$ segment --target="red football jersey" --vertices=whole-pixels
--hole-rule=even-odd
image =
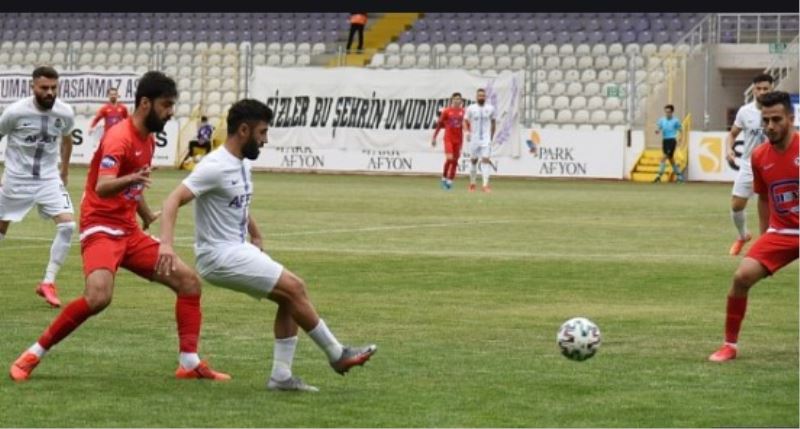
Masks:
[[[463,131],[462,133],[464,114],[464,109],[462,108],[448,107],[443,110],[436,127],[435,134],[437,136],[439,131],[443,126],[445,129],[445,133],[444,140],[460,144],[463,140]]]
[[[754,180],[754,192],[768,196],[770,214],[769,221],[769,229],[780,233],[791,234],[797,234],[798,227],[798,213],[800,209],[799,187],[800,175],[798,168],[800,164],[800,133],[795,132],[790,144],[786,151],[782,153],[778,152],[770,143],[766,142],[756,147],[753,152],[751,161]]]
[[[119,103],[115,104],[107,103],[99,109],[90,126],[94,127],[100,119],[105,118],[104,131],[106,132],[114,125],[128,117],[128,110],[123,104]]]
[[[132,119],[128,118],[105,134],[96,150],[92,159],[81,203],[80,230],[83,232],[92,227],[106,227],[121,232],[128,233],[139,227],[136,218],[138,202],[142,197],[144,186],[140,184],[133,184],[118,194],[105,198],[100,198],[95,190],[99,175],[108,175],[119,177],[133,173],[151,165],[155,147],[155,139],[152,133],[142,138],[134,126]]]

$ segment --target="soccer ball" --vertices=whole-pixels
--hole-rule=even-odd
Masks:
[[[583,361],[594,356],[601,344],[601,334],[598,326],[588,319],[581,317],[576,317],[564,322],[560,328],[557,335],[557,344],[561,350],[562,354],[569,359],[577,361]]]

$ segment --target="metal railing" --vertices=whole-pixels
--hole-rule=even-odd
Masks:
[[[773,85],[777,87],[781,81],[789,76],[793,69],[797,69],[800,58],[800,45],[798,41],[800,38],[796,36],[791,42],[786,45],[782,52],[776,53],[770,65],[765,69],[765,73],[771,75],[775,81]],[[744,92],[743,95],[745,104],[750,103],[753,99],[753,84],[751,83]]]
[[[717,23],[716,27],[717,33],[715,39],[717,43],[776,43],[787,42],[797,37],[797,29],[789,30],[783,30],[783,23],[792,21],[797,22],[798,14],[786,13],[749,13],[733,14],[723,13],[716,15]]]

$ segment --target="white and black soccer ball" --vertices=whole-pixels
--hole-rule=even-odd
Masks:
[[[557,333],[557,344],[564,356],[571,360],[579,361],[583,361],[590,358],[595,355],[601,344],[601,334],[597,325],[588,319],[583,317],[575,317],[564,322]]]

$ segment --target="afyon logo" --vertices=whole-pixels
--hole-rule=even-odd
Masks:
[[[723,159],[724,155],[723,150],[723,142],[721,138],[717,137],[705,137],[700,141],[699,160],[702,171],[706,173],[717,173],[722,171]]]
[[[537,156],[538,152],[538,148],[541,142],[541,139],[537,131],[531,129],[530,134],[528,139],[526,139],[526,144],[529,148],[529,152]]]

